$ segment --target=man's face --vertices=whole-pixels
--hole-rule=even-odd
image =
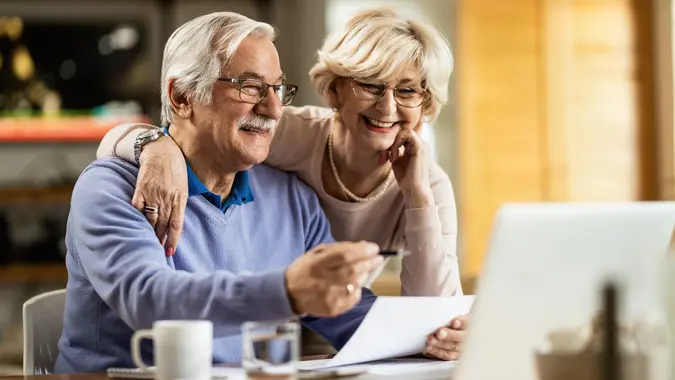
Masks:
[[[212,101],[210,105],[193,104],[193,121],[196,127],[198,138],[204,147],[212,146],[217,156],[213,159],[227,160],[226,165],[240,170],[244,170],[255,164],[263,162],[267,157],[275,126],[282,113],[281,101],[270,87],[261,103],[252,104],[241,100],[247,96],[240,96],[239,85],[223,81],[218,81],[213,86]],[[265,38],[249,36],[245,38],[232,58],[229,70],[221,72],[221,77],[240,79],[256,79],[269,84],[281,84],[283,80],[278,54],[273,42]]]

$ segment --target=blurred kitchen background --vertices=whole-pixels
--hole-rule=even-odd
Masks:
[[[675,175],[673,119],[673,10],[669,0],[161,0],[0,0],[0,374],[21,373],[21,304],[32,295],[64,286],[67,277],[63,262],[65,225],[71,188],[81,170],[94,159],[98,141],[109,128],[121,122],[140,121],[159,122],[159,76],[163,43],[176,26],[201,14],[229,9],[279,27],[278,49],[290,82],[301,86],[294,105],[321,104],[306,76],[325,35],[342,23],[355,9],[383,3],[395,4],[424,15],[448,37],[456,58],[449,104],[435,124],[425,126],[424,134],[436,159],[451,176],[457,197],[460,229],[459,253],[465,292],[470,294],[481,266],[494,211],[507,201],[595,201],[675,199]],[[373,286],[378,294],[398,294],[398,264],[393,262]]]

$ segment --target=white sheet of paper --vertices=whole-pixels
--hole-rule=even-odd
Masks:
[[[308,361],[300,363],[300,369],[314,369],[341,366],[394,358],[417,354],[423,351],[427,336],[438,328],[448,324],[452,318],[470,312],[475,296],[456,296],[454,297],[378,297],[359,327],[342,349],[331,359],[326,360]]]
[[[400,358],[374,362],[375,363],[369,363],[368,373],[380,375],[399,375],[411,372],[415,373],[431,371],[452,371],[456,365],[455,361],[450,362],[426,359],[422,358]]]

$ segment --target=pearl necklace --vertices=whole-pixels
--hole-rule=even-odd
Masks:
[[[390,169],[389,173],[382,188],[375,194],[369,197],[360,197],[352,193],[344,184],[339,176],[336,165],[334,160],[332,147],[333,145],[333,129],[332,127],[328,137],[328,150],[329,160],[332,170],[334,176],[339,186],[346,195],[351,199],[357,202],[364,202],[373,201],[378,199],[383,196],[386,191],[391,183],[394,177],[393,170]]]

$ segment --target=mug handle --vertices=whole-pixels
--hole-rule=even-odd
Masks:
[[[140,369],[144,371],[155,372],[150,368],[144,363],[140,353],[140,343],[142,339],[154,339],[154,335],[152,330],[139,330],[133,333],[132,339],[131,346],[132,359],[135,365]]]

